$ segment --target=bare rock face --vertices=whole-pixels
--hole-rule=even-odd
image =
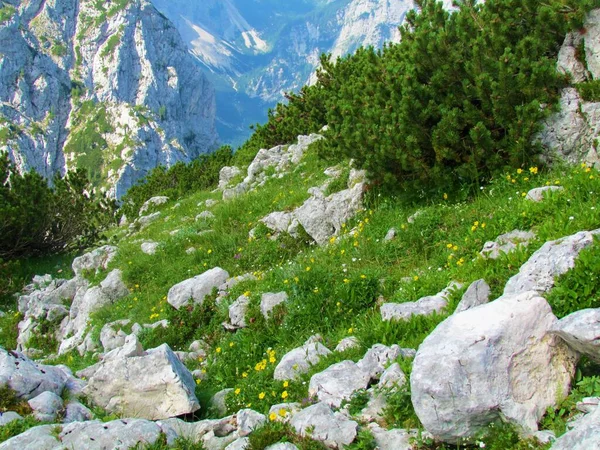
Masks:
[[[214,90],[192,58],[174,26],[146,0],[115,3],[99,3],[92,0],[58,0],[51,2],[34,1],[17,2],[12,18],[0,25],[0,42],[2,49],[0,79],[0,118],[12,124],[12,132],[0,144],[21,171],[35,170],[47,178],[75,167],[86,168],[95,182],[118,199],[140,178],[159,165],[170,166],[179,161],[187,162],[216,147]]]
[[[80,372],[80,376],[88,378],[88,384],[84,391],[94,402],[109,411],[131,417],[145,418],[151,420],[164,419],[194,412],[200,408],[198,401],[194,393],[195,385],[192,375],[179,359],[166,344],[144,352],[139,345],[128,346],[127,342],[124,347],[114,350],[105,356],[103,361]]]
[[[492,422],[501,417],[529,431],[537,431],[537,424],[549,406],[554,406],[567,395],[578,357],[561,339],[549,332],[556,321],[549,304],[534,292],[506,295],[490,303],[451,316],[439,325],[423,342],[416,355],[410,380],[413,404],[417,415],[427,430],[441,440],[451,443],[474,436]]]

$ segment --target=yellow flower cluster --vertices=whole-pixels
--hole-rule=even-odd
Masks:
[[[486,223],[485,222],[481,223],[479,221],[475,221],[472,226],[471,229],[472,232],[476,231],[479,228],[483,229],[486,227]]]

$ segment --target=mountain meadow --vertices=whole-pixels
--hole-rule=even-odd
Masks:
[[[600,157],[600,0],[463,0],[449,12],[440,1],[418,0],[401,28],[401,40],[378,50],[368,46],[340,59],[322,54],[316,83],[287,95],[236,151],[227,146],[171,166],[158,166],[115,201],[91,178],[88,166],[47,179],[34,171],[24,172],[6,154],[0,165],[0,449],[313,450],[600,449]],[[10,26],[18,9],[13,1],[0,3],[0,27]],[[0,143],[10,142],[20,131],[3,116]]]

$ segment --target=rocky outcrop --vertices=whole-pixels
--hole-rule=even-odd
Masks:
[[[194,412],[200,408],[198,401],[194,393],[195,385],[192,375],[179,359],[166,344],[144,352],[134,336],[126,341],[125,346],[114,350],[106,355],[103,361],[78,373],[78,375],[86,378],[88,382],[84,392],[93,402],[110,412],[130,417],[146,418],[151,420],[164,419]]]
[[[96,184],[108,190],[113,197],[120,198],[136,181],[158,165],[170,166],[178,161],[189,161],[215,147],[216,135],[214,126],[215,100],[213,88],[196,65],[174,26],[146,0],[105,4],[89,0],[59,0],[50,3],[37,1],[17,4],[15,15],[0,26],[0,42],[2,49],[0,79],[0,121],[10,127],[11,132],[0,141],[0,147],[8,153],[21,171],[33,169],[50,179],[54,174],[76,167],[87,169]]]
[[[554,406],[567,395],[578,357],[560,338],[548,333],[556,320],[548,303],[533,291],[505,296],[490,303],[451,316],[439,325],[421,344],[414,361],[410,380],[413,406],[417,415],[427,430],[439,439],[451,443],[474,436],[492,422],[502,417],[529,431],[537,431],[537,424],[549,406]]]
[[[462,312],[475,307],[486,303],[489,301],[490,293],[490,288],[483,278],[472,283],[464,294],[455,311],[455,314]]]
[[[543,131],[538,136],[539,141],[547,150],[546,158],[551,160],[556,158],[577,164],[584,162],[593,165],[600,165],[600,158],[595,142],[600,136],[600,103],[584,101],[580,96],[576,88],[571,87],[563,90],[560,101],[560,111],[547,118]],[[559,72],[570,74],[573,82],[577,83],[592,79],[596,80],[600,78],[600,10],[594,10],[588,15],[581,32],[573,32],[567,36],[559,54],[558,65]],[[581,58],[577,58],[578,48],[583,39],[585,56],[585,65]]]

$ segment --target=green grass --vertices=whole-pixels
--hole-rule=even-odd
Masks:
[[[264,227],[253,240],[248,234],[271,211],[290,211],[308,198],[307,189],[324,183],[326,165],[309,150],[302,163],[281,179],[271,179],[259,190],[229,201],[220,200],[220,193],[198,192],[186,198],[173,198],[161,208],[161,218],[142,231],[126,237],[126,229],[114,229],[111,237],[119,246],[119,253],[108,269],[120,268],[132,294],[93,315],[92,324],[98,330],[106,322],[127,318],[140,324],[169,319],[171,328],[144,332],[140,337],[146,349],[166,342],[177,350],[185,350],[195,339],[202,339],[209,345],[208,357],[188,364],[188,368],[205,370],[205,380],[198,380],[196,392],[203,406],[198,417],[211,416],[207,404],[212,394],[226,387],[237,390],[227,400],[230,413],[246,406],[266,414],[271,405],[285,401],[309,403],[307,388],[311,375],[347,358],[356,361],[375,343],[416,349],[426,336],[453,311],[468,284],[483,277],[491,286],[493,299],[501,294],[505,283],[544,242],[581,231],[600,228],[600,211],[595,205],[600,182],[599,172],[585,167],[559,168],[547,173],[527,168],[497,178],[474,198],[463,200],[440,198],[417,204],[408,204],[401,198],[383,196],[375,189],[368,192],[364,210],[346,224],[342,234],[323,247],[284,234],[274,241]],[[202,306],[174,310],[165,300],[170,286],[216,266],[224,268],[233,276],[252,273],[257,279],[236,285],[220,305],[211,295]],[[352,335],[359,339],[361,347],[325,358],[297,381],[273,381],[274,368],[284,354],[318,332],[331,350],[343,338]],[[558,280],[556,292],[587,292],[562,301],[548,297],[557,314],[564,315],[588,305],[596,305],[598,280],[584,275],[598,266],[597,246],[584,252],[574,271]],[[378,307],[381,301],[406,302],[437,293],[454,280],[465,286],[451,295],[447,310],[439,314],[395,322],[383,322]],[[485,260],[478,256],[485,242],[514,229],[533,230],[538,236],[527,246],[495,260]],[[389,394],[390,409],[386,410],[385,421],[388,426],[421,428],[406,390]],[[228,307],[243,292],[251,298],[246,328],[233,333],[225,331],[221,324],[228,320]],[[259,312],[261,293],[286,291],[290,300],[278,309],[267,322]],[[565,189],[551,194],[541,203],[528,202],[523,196],[530,188],[557,183]],[[500,427],[502,432],[487,443],[488,448],[501,448],[499,443],[518,442],[512,448],[526,448],[510,428]],[[263,442],[289,438],[289,430],[270,424],[255,437]],[[205,209],[196,204],[210,198],[220,201],[211,210],[217,217],[211,221],[194,221],[195,216]],[[74,352],[57,361],[78,369],[96,361],[88,355],[84,360]],[[143,255],[139,244],[149,239],[161,243],[156,256]],[[558,430],[568,416],[558,410],[543,423]],[[391,226],[398,230],[397,237],[388,243],[382,240]],[[367,448],[371,438],[363,435],[354,448]],[[419,448],[447,448],[421,440]],[[411,360],[399,360],[406,374],[410,373]],[[422,212],[412,225],[406,219],[418,210]],[[590,384],[590,374],[583,373],[579,381]],[[190,246],[197,250],[192,254],[185,253]],[[100,281],[105,273],[94,277]]]

